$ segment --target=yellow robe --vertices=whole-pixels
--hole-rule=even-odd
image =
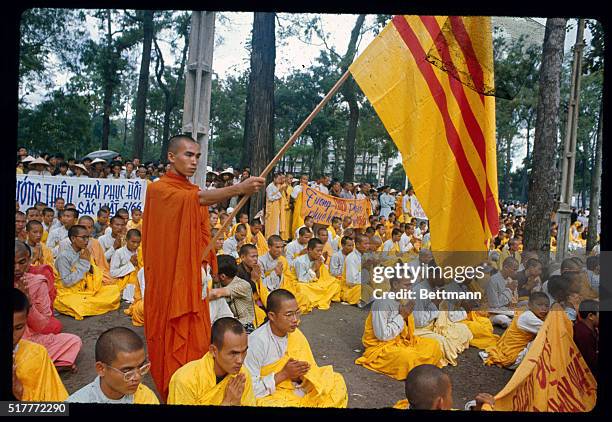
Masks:
[[[281,194],[281,199],[273,201],[269,201],[266,197],[265,214],[265,237],[268,238],[272,235],[276,233],[280,234],[280,231],[285,229],[283,228],[284,217],[282,222],[281,219],[281,215],[282,205],[284,205],[283,197]]]
[[[284,229],[283,231],[287,237],[280,236],[284,239],[288,239],[292,237],[292,233],[291,228],[292,230],[293,212],[290,206],[291,194],[294,188],[290,185],[288,185],[284,193],[282,191],[281,194],[283,195],[284,203],[282,209],[284,213]]]
[[[160,404],[159,400],[153,391],[148,387],[142,383],[140,383],[134,395],[134,404]]]
[[[246,243],[252,243],[252,234],[250,226],[248,223],[243,224],[246,226],[247,232],[246,239]],[[232,226],[232,227],[229,234],[231,236],[230,237],[234,235],[237,227],[237,226],[242,223],[237,223]]]
[[[97,267],[102,271],[103,281],[103,285],[113,284],[116,282],[110,275],[110,266],[104,254],[104,250],[97,239],[91,239],[88,247],[91,253],[94,262]]]
[[[281,203],[279,205],[280,219],[279,234],[282,239],[286,240],[291,237],[290,227],[291,223],[288,219],[288,215],[287,210],[289,206],[289,197],[286,192],[281,191],[281,199],[277,202]]]
[[[84,316],[100,315],[119,308],[121,291],[117,285],[103,285],[102,280],[102,272],[91,259],[93,273],[89,272],[85,274],[84,278],[71,287],[66,287],[62,282],[61,277],[56,278],[57,296],[54,303],[54,308],[59,312],[73,317],[78,320],[82,320]]]
[[[447,311],[444,306],[444,301],[439,306],[440,310],[438,317],[427,326],[415,329],[415,335],[436,340],[440,343],[444,356],[441,360],[442,366],[449,364],[453,366],[457,366],[457,358],[459,354],[469,347],[470,342],[473,338],[473,335],[467,326],[461,322],[453,322],[449,320]]]
[[[345,258],[345,264],[342,275],[339,280],[340,282],[341,300],[348,303],[352,305],[358,304],[361,298],[362,300],[362,284],[358,284],[350,285],[346,282],[346,265],[347,263]]]
[[[68,394],[44,346],[23,339],[18,342],[18,349],[15,355],[16,375],[23,385],[23,392],[22,401],[53,402],[63,402],[68,398]]]
[[[315,281],[304,283],[298,281],[296,272],[293,267],[284,272],[283,285],[287,287],[282,287],[292,292],[296,297],[302,313],[308,312],[315,307],[321,310],[325,310],[329,309],[331,301],[341,301],[341,290],[336,278],[331,275],[325,265],[321,265],[319,278]]]
[[[52,253],[51,249],[47,247],[44,243],[41,242],[42,257],[39,259],[31,262],[31,265],[37,266],[40,265],[47,265],[51,266],[54,271],[57,275],[55,268],[55,260]]]
[[[284,356],[276,362],[263,367],[260,375],[264,377],[270,374],[280,372],[290,358],[310,363],[310,368],[304,376],[304,388],[307,392],[304,397],[300,397],[294,393],[294,385],[289,379],[277,384],[274,393],[268,396],[256,399],[257,406],[278,407],[327,407],[346,408],[348,401],[347,387],[341,374],[334,372],[331,365],[319,367],[316,363],[307,340],[300,330],[296,329],[293,333],[288,334],[287,350]]]
[[[260,256],[262,256],[269,252],[269,249],[268,244],[264,236],[260,231],[255,236],[251,238],[251,243],[255,244],[257,248],[258,254]]]
[[[292,238],[294,234],[300,227],[304,225],[304,220],[301,214],[302,206],[302,202],[303,186],[301,191],[295,200],[293,213],[290,237]]]
[[[136,229],[140,231],[142,234],[142,226],[143,222],[142,218],[138,224],[134,223],[133,220],[130,219],[127,224],[127,226],[126,224],[127,230]]]
[[[230,379],[235,377],[235,375],[227,375],[222,381],[217,384],[214,369],[214,358],[209,351],[200,359],[189,362],[177,370],[170,380],[167,404],[196,405],[220,405],[225,397],[225,391]],[[244,365],[240,368],[240,373],[244,374],[246,379],[244,388],[240,403],[241,406],[255,406],[255,398],[252,385],[252,378]]]
[[[490,347],[494,346],[500,338],[500,336],[493,333],[493,326],[489,318],[475,311],[470,311],[466,320],[461,321],[461,323],[467,326],[474,336],[470,342],[470,346],[485,350]]]
[[[128,284],[134,285],[134,301],[128,308],[124,310],[124,313],[132,317],[132,324],[135,326],[144,326],[144,298],[141,291],[139,281],[137,275],[140,269],[144,266],[142,252],[142,248],[138,247],[138,265],[135,271],[133,271],[118,281],[117,285],[121,290]]]
[[[521,351],[526,347],[528,343],[534,339],[536,335],[519,329],[517,323],[521,311],[516,311],[511,324],[506,330],[498,341],[497,344],[487,349],[488,357],[485,363],[487,366],[494,365],[505,367],[513,365]]]
[[[400,381],[405,379],[408,374],[414,367],[424,364],[431,364],[439,366],[443,354],[439,344],[436,340],[414,336],[414,320],[412,314],[408,318],[401,333],[392,340],[382,341],[376,337],[372,324],[372,315],[371,311],[366,320],[362,342],[365,348],[363,355],[355,361],[355,363],[373,371],[385,374]]]
[[[43,230],[43,234],[41,239],[41,243],[45,244],[46,246],[46,242],[48,238],[49,233],[45,230]]]

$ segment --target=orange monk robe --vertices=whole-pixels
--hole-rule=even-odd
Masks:
[[[203,254],[205,246],[210,242],[210,223],[207,206],[199,206],[199,187],[189,182],[187,178],[173,172],[169,172],[147,188],[143,228],[142,244],[146,285],[144,301],[145,332],[151,364],[151,374],[164,403],[167,397],[169,381],[176,370],[191,360],[199,359],[208,351],[211,325],[207,300],[202,300],[202,284],[201,269],[204,262],[209,263],[216,274],[216,258],[213,250],[204,260]]]
[[[104,250],[101,245],[97,239],[92,238],[89,242],[88,248],[91,253],[92,258],[96,266],[102,271],[103,277],[102,281],[104,285],[115,284],[117,281],[110,276],[110,267],[109,263],[105,257]]]

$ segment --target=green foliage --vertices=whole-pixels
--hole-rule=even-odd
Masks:
[[[62,152],[68,157],[80,157],[97,148],[97,142],[93,142],[91,137],[92,131],[91,110],[86,97],[72,93],[66,93],[61,90],[56,90],[48,98],[33,109],[20,108],[20,117],[18,123],[18,144],[27,146],[32,151],[55,153]]]

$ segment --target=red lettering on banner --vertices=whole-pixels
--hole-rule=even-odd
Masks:
[[[562,376],[557,385],[558,385],[557,392],[558,396],[567,407],[571,411],[584,411],[586,410],[580,399],[576,397],[573,389],[569,383],[567,376]]]
[[[581,355],[575,353],[574,349],[570,347],[570,355],[573,355],[573,358],[567,368],[569,378],[573,385],[577,388],[580,393],[589,395],[590,396],[595,388],[591,384],[586,376],[583,366],[581,365],[580,358]]]
[[[534,391],[533,392],[534,383],[533,374],[531,374],[515,391],[512,401],[512,409],[515,411],[525,411],[530,410],[530,405],[533,401]]]
[[[539,385],[542,389],[546,388],[548,375],[550,372],[554,372],[554,368],[551,368],[550,363],[551,351],[552,349],[547,337],[545,337],[543,348],[541,353],[536,361],[530,360],[536,363],[536,375]]]

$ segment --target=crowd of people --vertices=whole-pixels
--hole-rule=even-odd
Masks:
[[[266,189],[266,205],[252,220],[246,210],[222,229],[239,199],[238,195],[209,207],[207,224],[213,237],[221,231],[213,247],[216,263],[202,266],[202,299],[210,311],[211,335],[209,352],[172,373],[164,403],[176,404],[319,407],[347,407],[349,386],[332,365],[318,366],[305,336],[298,328],[300,319],[314,309],[325,311],[338,302],[370,309],[364,322],[363,343],[365,351],[354,363],[406,383],[406,399],[395,407],[415,409],[451,409],[452,401],[450,378],[438,368],[457,364],[458,355],[471,346],[479,348],[484,364],[517,369],[550,310],[561,309],[574,324],[574,340],[592,373],[597,377],[599,273],[599,255],[566,258],[557,272],[542,263],[536,253],[522,249],[526,206],[502,203],[501,230],[491,239],[489,259],[481,263],[486,276],[460,282],[436,274],[414,280],[392,277],[387,280],[389,290],[478,291],[485,297],[481,302],[431,299],[399,300],[373,298],[370,275],[375,266],[398,262],[436,267],[427,218],[413,216],[414,190],[398,192],[385,185],[374,189],[370,184],[332,181],[325,175],[309,183],[308,176],[277,173]],[[75,362],[83,343],[79,337],[63,331],[57,312],[79,320],[119,309],[122,300],[134,326],[144,325],[145,272],[141,245],[143,209],[120,209],[112,216],[109,208],[100,208],[95,217],[80,214],[73,205],[58,197],[52,207],[42,202],[16,215],[14,293],[14,353],[13,394],[21,400],[103,403],[159,403],[158,397],[141,382],[151,365],[146,356],[143,340],[131,329],[112,326],[97,339],[95,350],[96,379],[69,396],[56,370],[76,370]],[[56,154],[46,164],[27,159],[27,151],[19,150],[23,171],[91,177],[146,178],[152,182],[166,171],[165,167],[141,166],[137,159],[129,161],[65,163]],[[370,200],[372,213],[366,227],[355,227],[352,217],[333,218],[330,225],[317,224],[312,216],[300,217],[300,195],[305,186],[339,198]],[[238,183],[251,176],[248,169],[207,172],[207,191]],[[493,396],[483,392],[466,408],[480,409],[484,403],[494,407]],[[504,329],[502,336],[494,334],[494,324]]]

